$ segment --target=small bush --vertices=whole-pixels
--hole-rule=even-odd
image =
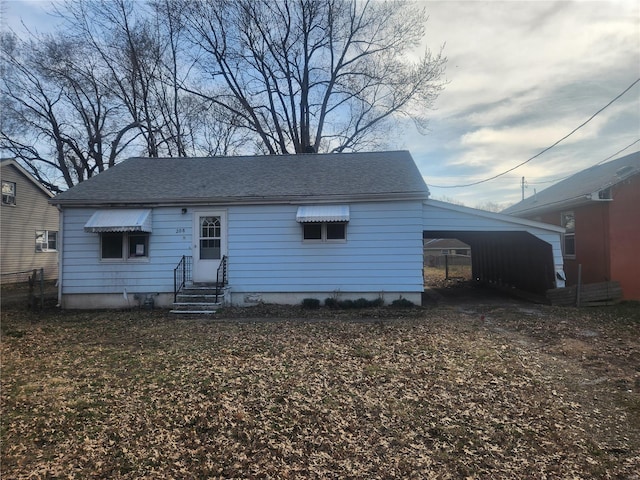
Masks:
[[[381,297],[374,300],[368,300],[364,298],[360,298],[355,300],[345,299],[347,300],[338,300],[335,298],[331,297],[325,299],[324,304],[327,308],[336,309],[360,309],[384,306],[384,301]]]
[[[411,308],[415,307],[414,303],[404,298],[400,297],[400,298],[393,301],[392,300],[391,306],[395,308]]]
[[[364,298],[359,298],[353,302],[353,308],[367,308],[371,306],[371,302],[368,300]]]
[[[312,310],[321,308],[320,307],[320,300],[313,298],[304,298],[302,302],[302,308]]]
[[[336,309],[341,308],[337,299],[333,297],[330,297],[325,299],[324,304],[327,308]]]
[[[339,304],[340,308],[345,309],[351,309],[355,308],[355,303],[353,300],[347,299],[345,300],[339,301]]]
[[[379,307],[384,306],[384,299],[380,297],[376,299],[371,301],[370,302],[370,306],[373,307]]]

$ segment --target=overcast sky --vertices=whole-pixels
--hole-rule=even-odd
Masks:
[[[531,196],[561,178],[598,163],[640,139],[640,82],[587,124],[557,146],[521,167],[492,181],[460,188],[440,188],[436,186],[465,185],[495,176],[529,159],[571,132],[640,78],[640,0],[572,1],[424,1],[430,16],[426,31],[426,44],[435,52],[443,43],[448,61],[446,76],[448,83],[430,115],[430,130],[427,136],[422,136],[409,127],[392,147],[410,150],[435,198],[454,200],[472,207],[487,202],[509,205],[522,199],[521,180],[525,176],[525,196]],[[51,4],[48,0],[0,0],[4,26],[18,24],[20,16],[29,25],[46,25],[52,21],[43,11]],[[639,142],[614,158],[640,150]]]
[[[497,175],[534,156],[572,131],[640,78],[640,0],[560,2],[534,1],[456,1],[426,2],[430,17],[427,27],[427,41],[432,50],[444,42],[448,59],[447,76],[449,83],[436,104],[437,110],[432,113],[429,136],[408,135],[402,146],[411,151],[435,198],[449,197],[472,207],[487,201],[504,204],[521,200],[521,178],[526,177],[525,197],[552,185],[549,181],[558,179],[602,161],[640,138],[640,82],[581,129],[554,148],[523,166],[495,180],[469,187],[445,189],[433,186],[468,184]],[[639,142],[618,156],[640,150]]]

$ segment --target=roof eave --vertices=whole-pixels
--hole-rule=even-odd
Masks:
[[[525,226],[543,229],[560,233],[564,233],[566,228],[554,225],[527,219],[521,218],[513,214],[491,212],[479,209],[434,200],[429,200],[426,204],[436,207],[464,213],[471,214],[482,217],[514,223]]]
[[[515,216],[526,216],[542,214],[544,213],[578,207],[596,202],[602,202],[602,200],[594,199],[589,195],[580,195],[582,196],[551,203],[536,205],[515,211],[505,212],[505,214]]]
[[[298,195],[269,197],[259,196],[192,198],[170,199],[172,198],[150,200],[138,199],[112,200],[89,200],[79,199],[59,200],[52,198],[49,203],[63,207],[94,207],[98,208],[111,207],[163,206],[233,205],[293,204],[363,202],[368,202],[425,200],[429,197],[427,192],[394,192],[381,194],[363,194],[357,195],[349,194],[321,195]]]

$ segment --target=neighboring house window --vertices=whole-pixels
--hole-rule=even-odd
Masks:
[[[346,240],[346,223],[342,222],[330,222],[326,223],[303,223],[303,239],[306,241],[314,241],[327,242],[342,241]]]
[[[148,258],[149,233],[144,233],[101,232],[101,259],[106,260],[115,260],[138,259]]]
[[[564,236],[563,248],[565,257],[575,257],[576,252],[575,249],[575,217],[574,212],[563,212],[561,215],[561,225],[566,229]]]
[[[2,203],[6,205],[16,205],[16,182],[2,181]]]
[[[35,246],[36,252],[48,252],[57,250],[57,231],[40,230],[35,232]]]

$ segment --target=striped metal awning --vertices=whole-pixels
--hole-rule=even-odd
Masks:
[[[317,222],[348,222],[350,218],[350,211],[348,205],[319,205],[315,206],[299,206],[297,212],[296,221],[300,223]]]
[[[100,210],[96,211],[85,225],[83,229],[87,232],[152,232],[152,220],[151,209],[109,209],[107,210]]]

